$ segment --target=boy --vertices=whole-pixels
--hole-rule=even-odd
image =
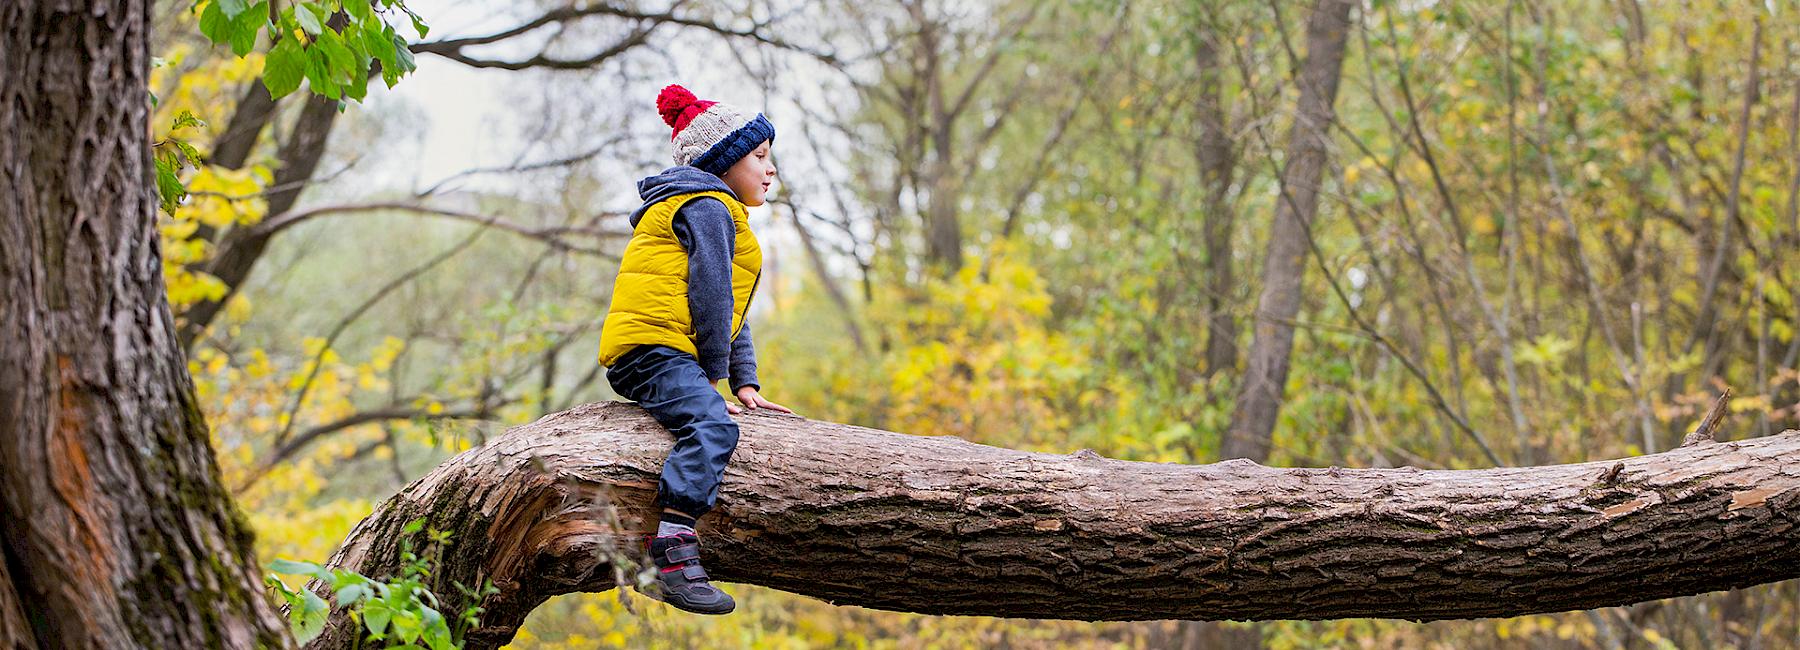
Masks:
[[[674,435],[676,442],[663,467],[656,503],[663,507],[657,532],[647,543],[662,586],[660,600],[694,613],[725,614],[735,609],[733,598],[711,585],[699,562],[696,520],[714,506],[723,470],[738,441],[739,427],[727,414],[741,413],[715,390],[719,379],[729,375],[731,390],[745,407],[793,412],[760,396],[754,349],[745,316],[761,275],[761,251],[747,221],[746,206],[760,206],[777,171],[768,157],[775,129],[760,113],[751,118],[731,105],[698,99],[679,85],[664,87],[656,103],[660,114],[672,128],[673,167],[638,182],[644,204],[631,217],[634,233],[623,256],[602,333],[599,362],[608,367],[607,378],[617,394],[637,402]]]

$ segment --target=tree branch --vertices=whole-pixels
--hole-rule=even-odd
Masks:
[[[277,466],[291,458],[311,443],[323,437],[363,424],[415,419],[446,420],[480,417],[497,406],[487,405],[432,413],[426,409],[394,405],[367,411],[359,412],[332,422],[312,427],[278,444],[257,467],[240,482],[235,491],[241,493],[248,489]],[[392,432],[383,437],[386,445],[392,443]]]
[[[495,68],[509,70],[518,70],[530,68],[569,69],[583,69],[592,67],[645,43],[650,35],[661,24],[653,24],[635,30],[609,47],[585,58],[575,59],[565,59],[553,57],[541,52],[526,60],[512,61],[474,57],[464,53],[460,47],[446,47],[438,43],[422,44],[409,48],[416,52],[435,54],[475,68]]]
[[[652,23],[649,27],[633,34],[619,44],[637,39],[632,45],[641,44],[651,31],[664,24],[697,28],[724,36],[750,39],[763,44],[803,54],[833,66],[841,65],[842,61],[833,53],[817,50],[765,34],[767,23],[758,23],[747,29],[734,29],[707,20],[675,14],[676,9],[655,12],[608,4],[597,4],[584,6],[569,5],[552,10],[537,18],[516,27],[485,36],[442,40],[416,44],[410,47],[413,52],[434,54],[479,67],[498,67],[508,69],[520,69],[530,67],[573,68],[588,67],[627,49],[616,46],[606,53],[578,61],[550,59],[541,54],[527,61],[509,62],[474,58],[461,53],[464,47],[490,44],[529,32],[549,24],[576,20],[589,16],[606,16]]]
[[[495,216],[486,216],[454,210],[430,207],[401,202],[376,202],[376,203],[323,206],[281,214],[263,221],[255,227],[261,231],[256,236],[268,237],[299,223],[315,217],[358,212],[393,210],[464,221],[495,228],[543,241],[554,247],[616,260],[618,255],[603,250],[573,245],[562,239],[569,234],[604,239],[628,239],[632,234],[627,231],[614,231],[591,227],[562,226],[548,227],[535,227],[502,220]]]
[[[1068,455],[1014,451],[943,436],[912,436],[785,415],[750,413],[737,418],[745,434],[727,467],[717,507],[699,522],[708,570],[720,580],[761,585],[848,605],[923,613],[1090,620],[1403,618],[1417,621],[1508,616],[1609,606],[1800,577],[1800,433],[1681,448],[1617,461],[1483,470],[1269,468],[1244,460],[1197,466],[1110,460],[1085,449]],[[470,649],[507,643],[530,611],[555,594],[607,591],[620,582],[614,566],[640,561],[642,538],[655,524],[654,492],[671,436],[635,404],[588,404],[523,425],[443,464],[383,504],[352,531],[329,564],[377,577],[398,570],[400,529],[416,516],[455,536],[430,579],[437,594],[457,594],[450,584],[492,580],[500,592],[482,599],[483,625],[468,636]],[[349,648],[356,628],[340,610],[314,648]],[[446,601],[449,612],[467,606],[466,596]]]

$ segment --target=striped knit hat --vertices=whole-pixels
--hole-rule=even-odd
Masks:
[[[763,142],[774,138],[774,127],[761,113],[746,117],[744,112],[729,104],[697,99],[691,92],[679,85],[670,85],[662,89],[657,99],[657,108],[666,123],[674,129],[672,136],[672,154],[676,165],[691,165],[721,177],[729,168]]]

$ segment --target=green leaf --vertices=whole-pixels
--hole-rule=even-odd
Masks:
[[[171,143],[182,155],[184,160],[189,164],[194,166],[198,166],[203,163],[203,158],[195,148],[185,140],[171,139]]]
[[[352,58],[356,60],[366,69],[367,62],[371,57],[366,44],[356,26],[352,25],[344,28],[339,34],[341,44],[351,53]]]
[[[297,593],[287,588],[286,584],[277,576],[273,573],[269,573],[264,576],[264,582],[265,586],[274,589],[290,607],[302,605],[301,598]]]
[[[305,49],[304,76],[311,85],[312,92],[336,100],[339,96],[338,86],[330,80],[326,56],[318,47]]]
[[[334,590],[341,590],[351,585],[361,585],[365,587],[373,583],[370,579],[354,571],[346,569],[331,569],[328,580]]]
[[[397,64],[390,65],[385,63],[381,70],[383,81],[387,87],[391,88],[395,86],[403,73],[399,70]]]
[[[411,535],[423,529],[426,521],[426,517],[420,517],[409,521],[403,528],[402,535]]]
[[[397,68],[396,73],[400,75],[410,72],[416,69],[414,58],[405,41],[394,34],[390,34],[390,39],[394,42]]]
[[[319,39],[314,43],[314,47],[325,54],[329,78],[336,84],[340,86],[350,84],[352,73],[357,66],[354,54],[346,47],[341,36],[334,32],[329,30],[320,34]]]
[[[337,591],[336,596],[337,605],[341,607],[350,605],[365,597],[370,595],[370,591],[368,587],[362,584],[351,584]]]
[[[303,646],[316,638],[322,633],[330,608],[324,600],[310,590],[302,589],[303,607],[289,609],[290,626],[298,643]]]
[[[424,607],[424,620],[423,639],[432,650],[453,650],[455,647],[452,636],[443,618],[439,612],[429,607]]]
[[[173,162],[162,156],[158,156],[155,161],[156,169],[156,185],[160,200],[160,206],[164,212],[173,214],[181,199],[187,194],[185,188],[181,183],[175,173],[175,166]]]
[[[402,609],[393,612],[392,623],[395,636],[404,643],[410,643],[418,639],[423,630],[418,615],[411,611]]]
[[[241,14],[247,7],[244,0],[214,0],[214,4],[219,6],[226,18],[234,18]]]
[[[381,30],[358,26],[355,38],[362,41],[364,50],[382,65],[385,79],[388,69],[395,67],[395,45]]]
[[[257,36],[268,23],[267,15],[268,11],[267,1],[258,2],[249,9],[239,14],[232,21],[230,28],[231,33],[230,40],[233,52],[239,57],[243,57],[253,50]]]
[[[362,612],[364,624],[371,634],[377,637],[384,635],[392,614],[390,606],[383,600],[370,600],[365,606]]]
[[[343,3],[343,7],[346,13],[356,21],[361,23],[365,23],[377,20],[372,7],[372,3],[365,0],[362,1],[354,0],[352,1]]]
[[[263,81],[270,93],[271,99],[277,99],[296,90],[304,76],[305,54],[292,36],[280,40],[265,58]]]
[[[362,70],[354,72],[351,76],[350,82],[345,89],[345,95],[360,102],[367,96],[368,76],[366,66],[360,66]],[[367,61],[367,59],[362,59],[362,61]]]
[[[428,31],[428,27],[422,19],[408,8],[402,6],[402,9],[409,15],[418,34],[420,39],[426,38]]]
[[[297,8],[294,12],[294,18],[302,30],[310,36],[316,36],[322,32],[324,28],[318,16],[309,10],[310,4],[305,8]]]
[[[330,18],[334,12],[329,2],[307,2],[300,5],[311,13],[317,20],[322,25],[330,22]]]
[[[360,42],[363,49],[370,57],[379,60],[385,61],[392,57],[394,46],[379,27],[368,25],[353,25],[354,33],[351,38]]]
[[[204,122],[196,117],[189,110],[183,109],[176,117],[172,123],[170,130],[172,132],[188,126],[205,126]]]
[[[200,16],[199,27],[201,31],[210,41],[221,44],[229,42],[231,22],[230,17],[226,16],[218,2],[210,3]]]
[[[269,568],[275,572],[316,577],[323,579],[329,579],[330,573],[320,565],[314,563],[278,558],[270,562]]]
[[[389,88],[393,87],[397,81],[414,67],[412,55],[405,40],[399,37],[392,26],[384,24],[382,28],[382,38],[386,40],[388,44],[386,48],[390,58],[384,60],[382,72],[384,81]]]

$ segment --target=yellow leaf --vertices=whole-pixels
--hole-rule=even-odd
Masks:
[[[1491,215],[1485,214],[1478,214],[1473,221],[1473,228],[1477,234],[1484,235],[1491,235],[1498,231],[1496,222]]]
[[[195,221],[180,219],[166,220],[159,225],[159,231],[164,238],[175,240],[184,240],[192,236],[197,229],[199,224]]]

